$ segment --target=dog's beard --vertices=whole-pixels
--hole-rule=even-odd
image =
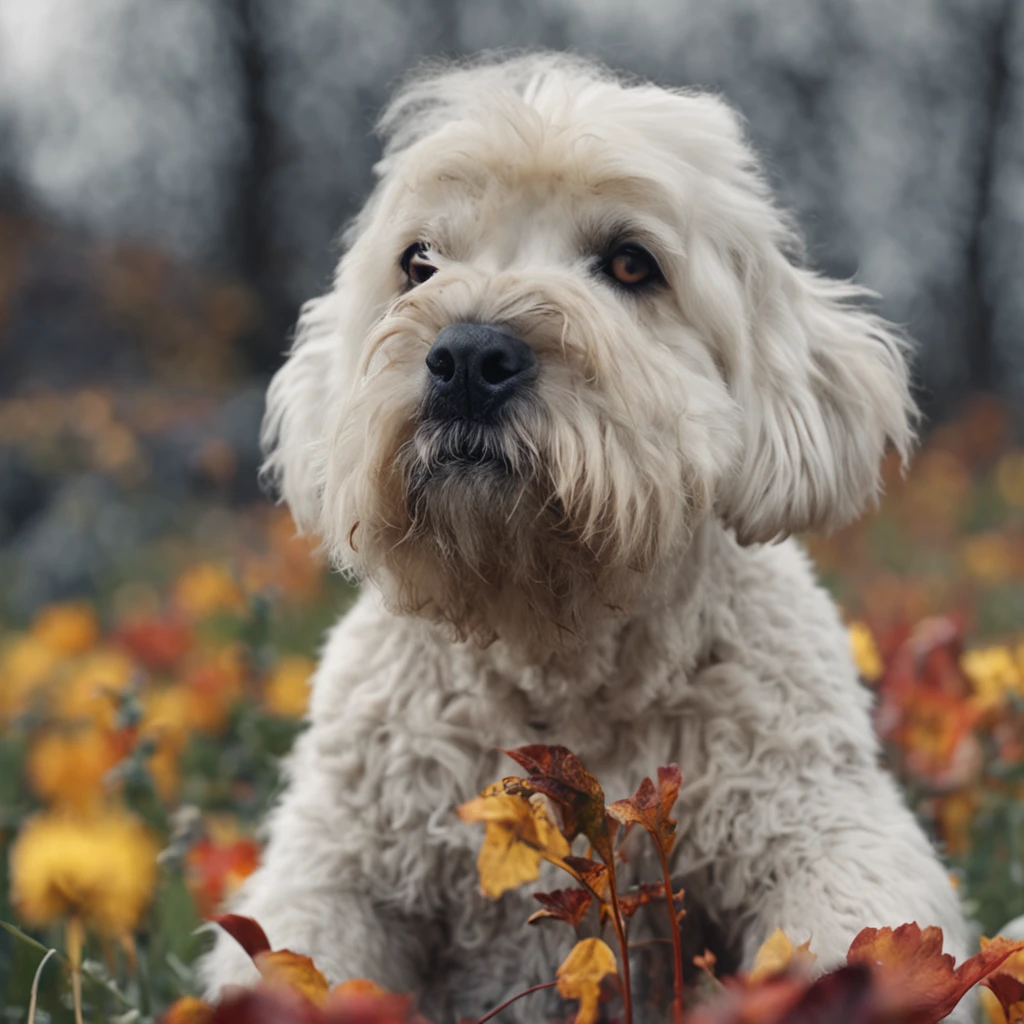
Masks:
[[[485,644],[499,638],[531,656],[575,648],[586,638],[588,623],[630,607],[662,551],[662,540],[651,527],[659,517],[639,517],[626,533],[610,513],[588,508],[581,488],[572,507],[562,500],[546,454],[515,416],[498,428],[465,423],[441,424],[412,417],[397,436],[364,452],[363,469],[375,486],[362,488],[363,504],[349,524],[342,556],[362,576],[374,580],[392,611],[428,618],[448,625],[454,637]]]

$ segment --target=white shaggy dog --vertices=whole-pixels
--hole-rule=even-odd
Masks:
[[[795,261],[796,238],[773,202],[736,117],[718,97],[622,81],[578,59],[541,55],[420,74],[395,100],[380,122],[387,144],[375,191],[353,228],[331,292],[305,308],[292,354],[269,389],[268,468],[301,525],[324,538],[337,564],[367,583],[357,606],[331,633],[313,687],[309,725],[288,762],[288,788],[271,819],[263,866],[247,883],[235,909],[260,919],[273,944],[311,955],[333,981],[360,975],[416,996],[437,1022],[478,1016],[512,993],[550,978],[572,939],[566,926],[525,928],[532,901],[519,891],[492,905],[479,894],[474,861],[482,836],[456,818],[453,808],[514,768],[495,748],[553,742],[571,747],[617,798],[661,764],[678,761],[684,776],[674,871],[747,962],[773,928],[810,941],[822,967],[837,963],[860,928],[915,921],[944,928],[948,952],[965,954],[965,930],[957,900],[941,864],[884,770],[842,623],[790,533],[848,521],[876,494],[886,442],[907,454],[913,413],[901,341],[887,324],[859,307],[860,288],[822,278]],[[224,937],[203,965],[210,990],[254,976],[243,953]],[[541,1016],[526,1000],[515,1006],[529,1020]]]

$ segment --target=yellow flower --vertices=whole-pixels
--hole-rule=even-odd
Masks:
[[[201,563],[185,571],[175,583],[173,594],[174,603],[190,617],[199,619],[223,612],[241,612],[245,610],[245,598],[233,575],[223,566],[210,563]]]
[[[85,926],[109,938],[130,934],[149,903],[156,883],[158,844],[142,823],[124,811],[111,811],[84,819],[55,814],[37,815],[26,822],[11,850],[11,899],[20,917],[31,927],[43,926],[65,916],[81,919]]]
[[[1003,455],[998,464],[996,472],[996,480],[997,488],[1004,501],[1019,508],[1024,508],[1024,450],[1013,450]]]
[[[300,656],[287,656],[280,660],[266,682],[264,692],[264,705],[271,714],[281,717],[301,717],[306,713],[309,696],[309,683],[316,664],[310,659]]]
[[[851,647],[856,664],[862,676],[870,682],[874,682],[880,678],[884,670],[884,666],[873,635],[868,626],[862,622],[856,621],[849,626],[849,635]]]
[[[106,793],[105,778],[123,755],[112,735],[92,726],[70,732],[50,731],[44,732],[33,741],[26,763],[27,774],[32,789],[39,798],[58,808],[83,812],[96,809],[102,802]]]
[[[34,695],[52,680],[60,660],[56,652],[33,635],[27,634],[16,638],[0,653],[0,721],[17,716],[27,710]]]
[[[62,685],[57,688],[54,695],[54,712],[61,720],[72,722],[92,722],[106,728],[112,728],[116,717],[117,697],[128,687],[135,670],[131,659],[121,652],[114,650],[97,650],[74,663]]]
[[[1024,696],[1024,676],[1019,669],[1009,648],[1004,646],[994,646],[968,651],[961,657],[961,667],[973,685],[975,694],[972,702],[979,711],[985,711],[1002,706],[1010,693]]]
[[[997,532],[979,534],[969,538],[961,546],[961,558],[969,575],[984,583],[993,584],[1005,582],[1012,578],[1014,570],[1014,555],[1007,537]]]
[[[84,653],[93,648],[98,641],[100,634],[99,622],[95,610],[86,602],[69,602],[46,606],[36,617],[31,628],[32,635],[59,655],[72,656]]]

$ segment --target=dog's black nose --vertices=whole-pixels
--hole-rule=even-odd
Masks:
[[[487,422],[510,397],[525,390],[537,375],[537,363],[531,348],[523,341],[492,326],[480,324],[458,323],[445,327],[438,335],[426,358],[430,379],[429,410],[432,415],[449,419],[464,419]]]

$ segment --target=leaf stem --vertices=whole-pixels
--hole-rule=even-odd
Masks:
[[[624,921],[621,913],[618,896],[614,863],[608,865],[608,872],[613,921],[622,957],[622,972],[625,1024],[632,1024],[632,1000],[628,942],[626,937]]]
[[[35,973],[31,989],[30,1002],[28,1011],[27,1024],[34,1024],[39,986],[41,975],[44,968],[49,959],[57,953],[57,949],[51,948],[43,958],[39,964]]]
[[[680,928],[676,912],[670,869],[666,852],[662,843],[657,836],[652,835],[662,866],[666,900],[671,923],[671,932],[673,947],[674,969],[673,973],[674,987],[673,1018],[675,1024],[682,1024],[683,1004],[683,967]]]
[[[557,981],[553,981],[534,986],[513,996],[478,1020],[475,1024],[484,1024],[506,1008],[512,1003],[528,995],[541,990],[551,988],[557,985]]]
[[[138,1009],[135,1005],[120,991],[113,985],[82,967],[81,974],[95,984],[100,986],[108,991],[124,1006],[128,1009]],[[49,947],[45,946],[13,924],[0,919],[0,928],[31,947],[43,953],[49,952]],[[70,966],[68,960],[57,953],[57,960],[65,966]]]

